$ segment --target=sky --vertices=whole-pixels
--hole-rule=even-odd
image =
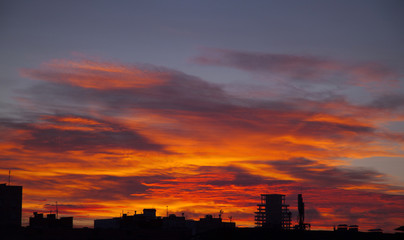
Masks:
[[[116,217],[123,213],[141,212],[143,208],[157,208],[157,215],[164,216],[168,205],[169,213],[197,219],[207,214],[218,215],[221,209],[226,222],[230,217],[241,227],[254,227],[254,214],[261,194],[285,194],[296,225],[297,211],[297,194],[302,192],[306,207],[306,220],[313,228],[331,230],[335,224],[357,224],[362,232],[372,228],[381,228],[388,232],[404,224],[404,120],[404,3],[400,1],[327,1],[237,1],[16,1],[6,0],[0,2],[0,182],[6,183],[11,169],[11,185],[23,185],[23,225],[28,225],[28,218],[34,211],[53,212],[57,200],[60,216],[73,216],[75,227],[93,226],[93,219]]]

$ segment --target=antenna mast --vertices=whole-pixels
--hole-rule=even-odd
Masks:
[[[8,185],[10,186],[11,184],[11,169],[9,169]]]
[[[219,211],[219,217],[221,220],[222,217],[223,212],[224,213],[222,209]]]

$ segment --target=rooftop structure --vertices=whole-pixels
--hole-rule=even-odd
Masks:
[[[298,230],[310,230],[311,226],[310,224],[304,222],[305,220],[305,203],[304,205],[302,194],[298,194],[298,225],[295,226],[295,229]]]
[[[358,232],[359,230],[359,226],[357,225],[349,225],[349,226],[346,224],[339,224],[339,226],[338,224],[336,228],[334,225],[334,231],[343,232],[348,232],[346,231],[353,232]]]
[[[50,229],[72,229],[73,227],[73,217],[62,217],[58,219],[55,214],[47,214],[46,218],[42,213],[33,212],[34,216],[29,218],[29,227],[33,228]]]
[[[109,229],[125,229],[148,228],[155,228],[161,225],[160,221],[157,221],[156,213],[156,209],[143,209],[143,214],[136,214],[132,215],[124,214],[120,217],[109,219],[98,219],[94,220],[94,228]]]
[[[235,228],[235,222],[223,222],[221,216],[217,219],[211,215],[207,215],[198,221],[188,220],[183,216],[176,216],[175,214],[171,214],[166,217],[156,217],[156,209],[144,209],[142,214],[137,214],[131,215],[123,214],[122,217],[118,217],[110,219],[98,219],[94,221],[94,229],[127,229],[131,230],[138,229],[161,229],[188,232],[193,234],[197,234],[211,230],[227,228]]]
[[[291,222],[291,213],[288,208],[290,206],[285,204],[285,195],[277,194],[261,194],[261,202],[256,206],[258,206],[255,218],[255,223],[257,227],[268,228],[274,230],[290,230]]]

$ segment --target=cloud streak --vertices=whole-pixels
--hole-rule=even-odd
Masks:
[[[135,131],[118,124],[110,123],[73,115],[61,116],[51,115],[53,116],[42,116],[41,121],[34,123],[13,123],[10,121],[6,125],[10,126],[14,129],[24,130],[25,135],[23,139],[18,140],[17,144],[21,144],[23,148],[30,150],[46,151],[51,152],[82,151],[87,151],[95,153],[99,151],[106,151],[103,149],[127,149],[151,151],[164,151],[164,146],[155,143]]]
[[[372,89],[383,87],[386,85],[393,86],[398,83],[399,74],[391,69],[381,64],[375,63],[365,63],[355,64],[318,57],[268,53],[246,52],[233,50],[205,48],[199,56],[192,59],[192,62],[202,65],[211,66],[229,67],[253,73],[278,74],[285,76],[294,81],[320,84],[321,83],[342,85],[349,84],[365,87],[372,87]]]

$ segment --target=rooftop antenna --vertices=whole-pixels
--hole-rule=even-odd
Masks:
[[[58,213],[59,213],[58,209],[58,205],[56,200],[56,218],[58,218]]]
[[[11,169],[9,169],[8,185],[10,186],[11,184]]]
[[[222,214],[224,213],[222,209],[219,211],[219,218],[221,219]]]
[[[166,206],[166,210],[167,208],[166,212],[167,218],[168,216],[168,206]]]

